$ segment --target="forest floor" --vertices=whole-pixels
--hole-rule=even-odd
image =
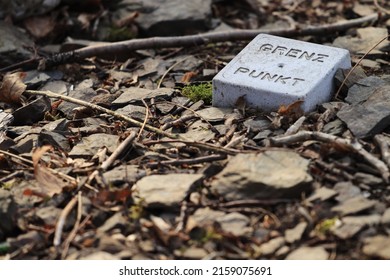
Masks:
[[[36,5],[38,1],[24,1],[24,7],[2,6],[0,61],[1,74],[0,101],[0,259],[347,259],[390,259],[390,70],[388,33],[390,6],[382,1],[265,1],[229,1],[193,0],[189,3],[175,0],[145,1],[64,1],[48,1],[48,6]],[[350,73],[340,70],[335,77],[336,88],[331,101],[320,105],[313,112],[303,114],[299,102],[285,104],[271,113],[252,108],[240,99],[234,108],[218,108],[211,105],[211,79],[249,43],[257,33],[270,33],[303,41],[349,49],[355,69]],[[170,36],[163,39],[147,40],[156,36]],[[110,42],[132,40],[114,45]]]

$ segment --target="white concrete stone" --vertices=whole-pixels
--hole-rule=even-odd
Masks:
[[[238,98],[244,97],[248,106],[266,111],[276,110],[282,105],[286,106],[298,100],[303,100],[302,109],[306,112],[313,110],[316,106],[329,100],[332,93],[334,75],[338,68],[346,69],[351,67],[351,62],[348,50],[263,34],[260,34],[251,42],[227,65],[213,78],[213,106],[220,107],[234,107]]]

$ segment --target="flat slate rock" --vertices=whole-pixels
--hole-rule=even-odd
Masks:
[[[138,196],[142,199],[146,207],[155,208],[177,208],[184,199],[191,189],[201,182],[203,175],[201,174],[168,174],[164,175],[152,175],[144,177],[135,183],[135,187],[138,192]]]
[[[381,223],[385,225],[389,225],[390,223],[390,208],[387,208],[383,214],[381,218]]]
[[[303,158],[293,151],[274,150],[256,154],[240,154],[233,157],[222,171],[215,178],[211,184],[213,190],[223,196],[228,200],[276,198],[292,198],[300,197],[302,193],[311,190],[312,177],[307,173],[308,169],[309,161]]]
[[[286,258],[286,260],[327,260],[329,257],[329,253],[322,247],[319,246],[315,247],[301,247],[295,250],[289,254]]]
[[[287,243],[294,243],[300,240],[301,240],[302,236],[304,233],[308,225],[306,222],[301,222],[293,228],[291,229],[287,229],[285,232],[285,239]]]
[[[285,241],[284,237],[276,237],[267,242],[260,245],[256,250],[256,252],[260,254],[260,256],[265,255],[270,255],[274,253],[283,246],[285,245]]]
[[[117,113],[124,115],[137,120],[142,121],[145,119],[146,113],[146,108],[142,106],[139,106],[130,104],[122,108],[116,110]]]
[[[232,212],[222,216],[215,220],[221,225],[221,227],[224,232],[228,232],[233,234],[237,236],[241,236],[244,235],[249,232],[249,228],[247,227],[250,221],[248,217],[240,213],[236,212]]]
[[[321,187],[321,188],[315,190],[312,195],[307,198],[307,201],[312,202],[316,201],[317,200],[321,201],[325,201],[334,197],[338,194],[336,191],[325,187]]]
[[[390,122],[390,85],[386,85],[376,89],[365,102],[343,107],[337,114],[337,115],[348,127],[355,136],[359,138],[365,138],[380,133],[384,129],[389,126]]]
[[[118,184],[120,183],[127,182],[131,184],[135,182],[142,177],[145,176],[145,173],[142,169],[141,171],[138,165],[121,165],[111,170],[104,173],[103,174],[104,179],[110,184]]]
[[[168,36],[189,34],[190,32],[203,31],[207,29],[211,16],[211,0],[194,0],[190,1],[174,0],[145,0],[141,2],[142,6],[139,17],[136,20],[140,27],[150,36],[154,35],[159,36]]]
[[[95,91],[91,88],[87,87],[85,88],[84,88],[73,90],[69,92],[68,96],[71,97],[85,101],[89,101],[97,95]],[[81,106],[70,102],[62,101],[58,107],[58,110],[65,114],[67,118],[71,119],[74,115],[75,114],[74,109],[78,107],[80,107]]]
[[[16,226],[17,210],[17,206],[13,198],[12,194],[8,191],[1,189],[0,190],[0,240],[2,240],[2,233],[6,233],[7,234],[11,233]]]
[[[233,110],[229,108],[225,108],[209,107],[195,112],[202,118],[210,122],[216,122],[224,120],[226,116],[227,115],[233,111]]]
[[[186,139],[191,139],[192,141],[199,142],[207,142],[215,138],[215,132],[211,131],[208,124],[199,120],[198,120],[188,127],[187,131],[185,133],[179,134]]]
[[[349,35],[337,37],[333,43],[333,46],[344,48],[348,49],[351,53],[356,54],[364,54],[369,51],[372,47],[374,42],[378,42],[389,34],[386,28],[376,27],[366,27],[357,29],[357,36],[353,37]],[[387,46],[389,42],[384,41],[375,48],[371,53],[381,53],[380,49]]]
[[[352,85],[348,91],[348,95],[344,100],[350,104],[356,104],[361,103],[365,101],[373,94],[375,90],[382,86],[386,85],[386,81],[376,76],[370,76],[359,80],[353,85]]]
[[[380,258],[385,259],[390,259],[390,237],[381,235],[376,236],[367,238],[364,240],[363,253],[370,257]]]
[[[119,136],[102,133],[98,133],[85,137],[83,137],[81,141],[73,147],[68,156],[75,157],[81,157],[94,156],[101,148],[106,147],[110,153],[114,152],[119,143]]]
[[[376,202],[377,201],[370,200],[362,196],[358,196],[344,201],[338,205],[333,207],[332,208],[331,210],[338,213],[343,216],[358,213],[367,210],[375,206]]]
[[[368,226],[374,226],[379,224],[381,220],[381,216],[378,214],[374,214],[370,215],[350,216],[343,217],[342,219],[342,225],[333,229],[332,230],[333,234],[335,234],[338,238],[342,239],[346,239],[351,238],[354,236],[365,227]]]
[[[18,62],[26,60],[32,58],[34,54],[26,49],[25,46],[33,46],[34,42],[30,40],[28,36],[15,26],[10,25],[2,22],[0,24],[0,36],[1,40],[0,49],[0,67],[8,66]]]
[[[252,230],[248,227],[247,227],[250,221],[248,217],[240,213],[236,212],[228,213],[227,215],[224,211],[213,210],[207,207],[203,208],[200,208],[195,211],[193,215],[191,215],[187,224],[188,228],[192,228],[195,226],[203,227],[207,227],[212,225],[216,222],[220,225],[223,231],[239,236],[245,235]]]
[[[170,97],[175,91],[174,89],[168,88],[163,88],[151,90],[151,89],[140,88],[134,87],[129,87],[131,88],[127,88],[123,89],[123,93],[116,99],[112,102],[113,107],[114,106],[121,106],[134,103],[138,103],[142,104],[142,99],[147,100],[151,99],[152,98],[161,98]]]
[[[352,183],[348,181],[346,182],[337,182],[333,189],[338,193],[337,197],[335,199],[340,202],[342,202],[360,195],[362,193],[361,192],[360,188],[352,184]]]

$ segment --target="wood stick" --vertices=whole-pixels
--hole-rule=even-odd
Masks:
[[[54,246],[57,247],[61,244],[61,237],[64,225],[67,217],[73,208],[76,204],[78,200],[78,196],[74,196],[65,207],[62,211],[56,225],[55,233],[53,243]]]
[[[180,138],[180,136],[169,133],[161,130],[150,125],[144,124],[132,118],[116,112],[95,104],[71,97],[55,93],[50,91],[45,91],[27,90],[23,93],[30,95],[41,95],[46,96],[50,98],[55,98],[60,99],[76,104],[90,108],[113,116],[117,118],[125,121],[140,128],[144,127],[148,130],[167,137],[175,139]]]
[[[327,143],[335,143],[339,145],[343,146],[350,150],[355,152],[361,156],[369,163],[377,169],[386,183],[390,182],[389,181],[390,175],[389,167],[382,161],[364,149],[362,144],[361,144],[355,139],[351,140],[328,134],[320,132],[305,131],[301,131],[293,135],[277,137],[270,138],[271,144],[278,145],[287,145],[292,144],[309,140],[315,140]]]
[[[77,60],[101,55],[109,53],[115,54],[118,53],[128,53],[135,50],[144,49],[170,48],[175,47],[198,46],[206,44],[229,41],[250,40],[259,34],[263,33],[280,36],[289,37],[330,34],[345,31],[351,28],[374,23],[379,19],[378,13],[374,13],[360,18],[319,26],[310,26],[275,30],[265,29],[259,29],[255,30],[249,29],[234,30],[226,32],[212,32],[194,35],[165,37],[155,37],[129,40],[111,43],[103,43],[85,47],[74,51],[56,54],[49,58],[43,63],[47,66],[56,65],[71,62]]]

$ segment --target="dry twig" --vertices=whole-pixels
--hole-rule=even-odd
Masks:
[[[186,145],[200,148],[205,150],[212,151],[218,153],[231,155],[235,155],[239,153],[253,153],[253,151],[237,150],[238,149],[226,148],[222,147],[209,143],[205,143],[192,141],[180,140],[170,139],[172,140],[161,140],[153,141],[155,140],[143,142],[144,145],[148,146],[157,144],[172,143],[182,143]]]
[[[212,32],[203,34],[174,37],[156,37],[141,39],[135,39],[111,43],[104,43],[92,46],[85,47],[71,52],[61,53],[54,55],[45,61],[43,60],[42,64],[51,65],[61,64],[71,62],[80,59],[111,53],[128,53],[135,50],[144,49],[169,48],[174,47],[197,46],[205,44],[228,41],[251,40],[260,33],[264,33],[269,34],[287,37],[291,37],[313,35],[322,35],[325,33],[329,34],[347,30],[351,28],[360,26],[377,21],[379,17],[377,13],[355,19],[319,26],[311,26],[276,30],[262,29],[255,30],[249,29],[235,30],[227,32]]]
[[[66,219],[69,214],[78,201],[78,197],[76,196],[74,196],[65,207],[61,213],[57,223],[56,226],[54,238],[53,243],[54,246],[58,248],[58,247],[61,243],[61,238]]]
[[[169,165],[176,166],[186,164],[186,165],[190,165],[202,163],[207,162],[212,162],[226,159],[226,154],[214,154],[212,155],[199,157],[195,158],[185,159],[181,159],[169,160],[157,162],[152,162],[147,164],[147,167],[152,168],[152,167],[156,167],[160,165]]]
[[[293,135],[285,136],[270,138],[270,142],[275,145],[287,145],[310,140],[314,140],[323,142],[328,143],[334,143],[355,152],[361,156],[369,163],[377,169],[380,173],[385,182],[389,182],[390,173],[389,168],[386,164],[364,149],[362,145],[355,139],[351,140],[328,134],[320,132],[305,131],[301,131]]]
[[[47,167],[48,170],[55,175],[59,176],[61,178],[70,182],[74,185],[78,185],[78,180],[68,175],[54,169]],[[32,161],[19,156],[9,152],[2,150],[0,150],[0,154],[3,154],[19,160],[31,166],[33,166],[33,162]],[[96,192],[98,192],[95,188],[88,184],[84,184],[84,186]]]
[[[144,124],[134,119],[103,107],[95,104],[78,99],[66,96],[49,91],[44,91],[26,90],[25,93],[29,95],[41,95],[46,96],[50,98],[55,98],[60,99],[76,104],[90,108],[94,110],[102,112],[110,115],[127,122],[138,127],[143,127],[150,131],[154,132],[161,135],[174,139],[179,138],[179,135],[175,135],[161,130],[150,125]]]
[[[390,167],[390,157],[389,142],[389,138],[381,134],[377,134],[379,135],[375,135],[373,139],[376,142],[380,149],[382,158],[384,160],[388,167]]]
[[[136,133],[135,131],[131,131],[130,133],[124,141],[120,143],[120,144],[115,150],[101,165],[98,169],[91,173],[91,174],[88,178],[87,182],[89,183],[101,172],[107,171],[112,165],[117,158],[131,145],[136,137]]]
[[[64,242],[64,245],[63,250],[61,254],[61,259],[65,259],[66,255],[67,255],[70,244],[76,235],[78,230],[79,230],[80,226],[81,219],[82,215],[82,196],[81,191],[79,191],[77,197],[78,202],[77,217],[75,224],[72,230]]]
[[[374,0],[374,5],[382,12],[388,15],[390,15],[390,10],[387,9],[382,6],[378,3],[378,0]]]

